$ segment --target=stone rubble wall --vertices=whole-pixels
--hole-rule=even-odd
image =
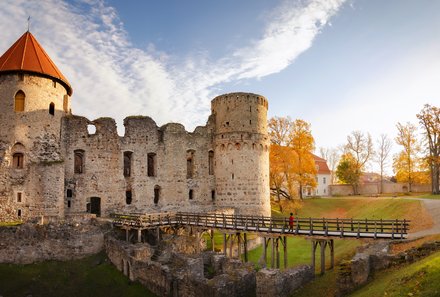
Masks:
[[[390,254],[390,243],[386,242],[381,242],[372,244],[362,247],[350,261],[342,262],[339,267],[337,282],[338,284],[338,291],[337,296],[344,296],[353,291],[357,288],[365,284],[373,277],[375,272],[392,267],[412,263],[430,255],[435,252],[440,250],[440,241],[434,241],[436,242],[425,243],[418,247],[396,254]]]
[[[50,223],[46,225],[39,225],[31,223],[12,227],[0,227],[0,263],[27,264],[41,261],[52,260],[59,260],[63,261],[82,258],[86,256],[98,253],[103,249],[104,243],[104,234],[101,227],[87,223],[64,222],[66,223]]]
[[[257,286],[256,291],[256,296],[260,297],[271,296],[292,296],[295,290],[314,279],[315,274],[313,268],[309,265],[304,265],[289,269],[287,269],[282,271],[278,269],[268,269],[264,268],[257,272],[256,277],[256,282]]]

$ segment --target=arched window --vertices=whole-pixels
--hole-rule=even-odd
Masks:
[[[24,111],[25,101],[25,96],[24,92],[20,90],[20,91],[17,92],[15,96],[15,112],[22,112]]]
[[[127,151],[125,152],[124,153],[124,172],[123,170],[124,177],[130,177],[131,175],[131,168],[132,152]]]
[[[75,150],[74,153],[74,173],[80,174],[84,172],[84,151],[80,150]]]
[[[209,175],[213,175],[214,173],[214,153],[213,151],[209,151],[208,158],[209,158],[208,161],[208,167]]]
[[[159,201],[160,197],[160,186],[155,186],[154,189],[154,205],[157,205]]]
[[[20,169],[22,169],[24,164],[24,157],[23,153],[14,153],[13,156],[13,168]]]
[[[49,104],[49,114],[54,115],[55,113],[55,105],[53,102]]]
[[[154,153],[148,153],[147,158],[147,174],[149,177],[153,177],[156,176],[156,154]]]

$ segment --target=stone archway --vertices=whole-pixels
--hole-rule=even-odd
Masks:
[[[90,200],[90,213],[95,214],[98,218],[101,214],[101,198],[97,197],[91,197]]]

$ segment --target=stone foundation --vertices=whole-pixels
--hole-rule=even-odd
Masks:
[[[71,222],[69,223],[52,223],[45,225],[26,224],[13,227],[4,227],[0,228],[0,263],[28,264],[40,261],[53,260],[60,260],[64,261],[80,258],[100,252],[104,244],[104,236],[103,232],[99,226],[88,223]]]

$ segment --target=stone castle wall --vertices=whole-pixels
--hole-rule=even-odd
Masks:
[[[88,212],[106,216],[113,212],[152,212],[175,211],[207,212],[218,208],[233,207],[237,213],[247,214],[270,215],[269,182],[269,141],[267,133],[267,101],[263,96],[247,93],[232,93],[216,97],[212,102],[212,113],[205,126],[198,127],[192,132],[187,132],[181,124],[171,123],[158,127],[152,118],[141,116],[128,117],[124,121],[125,133],[122,137],[118,135],[115,121],[110,118],[100,118],[93,121],[70,114],[70,104],[66,88],[52,79],[28,74],[1,74],[0,79],[0,150],[0,210],[8,220],[15,215],[17,219],[26,219],[43,215],[63,218],[65,214]],[[24,111],[14,111],[14,98],[19,89],[26,94]],[[14,168],[13,156],[16,152],[24,154],[24,168]],[[89,132],[88,126],[95,126],[96,132]],[[50,112],[50,104],[54,104],[54,111]],[[82,159],[78,168],[78,156]]]
[[[57,216],[63,215],[60,198],[63,194],[63,157],[60,150],[60,122],[70,108],[66,89],[54,80],[34,75],[2,74],[0,80],[0,202],[9,212],[15,213],[16,218],[27,218],[43,214]],[[24,92],[25,96],[24,111],[15,112],[15,96],[18,91]],[[15,153],[23,153],[23,168],[13,168],[13,157]],[[50,103],[54,104],[53,114],[48,113]]]

